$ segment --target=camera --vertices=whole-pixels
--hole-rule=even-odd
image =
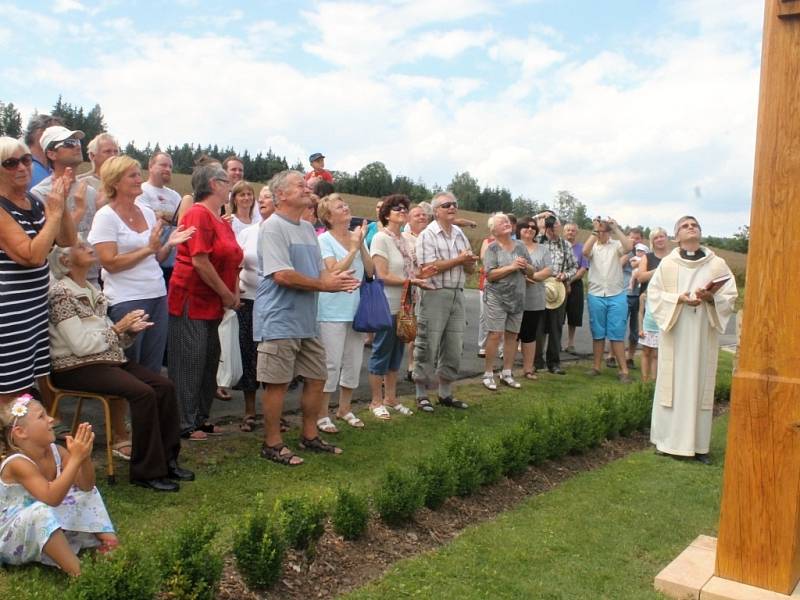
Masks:
[[[544,220],[544,225],[546,229],[552,229],[555,225],[557,220],[555,216],[553,215],[548,215]]]

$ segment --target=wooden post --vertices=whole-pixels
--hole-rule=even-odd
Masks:
[[[749,254],[747,265],[747,292],[739,364],[733,383],[716,566],[717,576],[785,594],[791,593],[800,578],[800,259],[800,51],[800,0],[766,0]]]

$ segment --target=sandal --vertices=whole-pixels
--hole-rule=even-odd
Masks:
[[[357,428],[362,428],[366,426],[363,421],[357,417],[351,411],[342,416],[337,415],[336,418],[345,422],[352,427]]]
[[[256,425],[256,421],[255,416],[251,415],[246,415],[243,419],[240,425],[240,431],[245,432],[250,432],[254,431]]]
[[[468,405],[464,402],[453,398],[451,395],[447,397],[439,399],[439,404],[448,407],[462,409],[467,409]]]
[[[218,387],[215,393],[215,398],[225,402],[229,401],[233,398],[224,387]]]
[[[529,380],[538,380],[538,376],[535,371],[524,372],[524,377]]]
[[[302,458],[294,454],[285,444],[281,443],[274,446],[270,446],[264,443],[262,446],[260,453],[260,457],[279,464],[292,467],[302,465],[304,461]]]
[[[428,398],[423,397],[416,399],[417,405],[420,410],[426,412],[434,412],[434,408]]]
[[[312,439],[307,439],[301,435],[299,445],[301,449],[322,453],[341,454],[342,450],[335,446],[326,442],[319,437],[318,436]]]
[[[393,405],[386,405],[392,409],[404,416],[410,416],[414,414],[413,411],[406,407],[402,403],[398,403]]]
[[[505,375],[501,374],[500,381],[504,384],[513,389],[517,389],[521,388],[521,384],[515,380],[511,374]]]
[[[387,408],[383,405],[371,408],[373,415],[377,418],[381,420],[390,420],[391,416]]]
[[[484,387],[491,391],[497,391],[497,385],[494,380],[493,376],[485,376],[482,380]]]
[[[179,436],[183,439],[193,441],[204,441],[208,439],[208,437],[206,433],[198,429],[195,430],[187,431],[183,433]]]
[[[124,441],[120,441],[112,445],[112,455],[117,457],[123,460],[130,461],[132,453],[132,443],[129,439]],[[128,449],[127,453],[122,450],[124,449]]]
[[[197,426],[197,431],[202,432],[208,435],[218,436],[224,433],[222,429],[215,425],[210,423],[204,423],[198,427]]]
[[[318,420],[317,421],[317,428],[321,431],[327,433],[334,434],[339,432],[335,425],[332,421],[329,416],[327,416]]]

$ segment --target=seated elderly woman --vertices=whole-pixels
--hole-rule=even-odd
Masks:
[[[60,388],[107,394],[126,398],[130,407],[132,430],[132,450],[130,468],[131,483],[159,491],[178,491],[179,487],[175,480],[194,480],[194,473],[179,466],[177,460],[180,449],[178,414],[174,386],[171,381],[126,358],[122,348],[132,342],[133,336],[152,325],[143,310],[134,310],[125,315],[115,324],[107,315],[108,302],[104,294],[86,280],[87,272],[98,261],[91,246],[80,239],[72,248],[56,247],[50,255],[51,271],[55,279],[49,293],[49,332],[51,343],[52,381]],[[117,433],[124,431],[121,406],[114,409]]]
[[[495,213],[488,219],[488,228],[494,239],[488,246],[485,252],[483,261],[486,274],[486,283],[484,293],[486,327],[488,333],[486,345],[485,368],[482,382],[486,388],[493,391],[497,389],[493,373],[494,362],[501,337],[504,341],[503,368],[500,379],[505,385],[516,389],[522,387],[513,379],[512,370],[517,347],[517,339],[522,321],[526,291],[526,278],[533,278],[536,272],[532,263],[530,254],[524,243],[511,237],[513,229],[509,219],[504,213]]]

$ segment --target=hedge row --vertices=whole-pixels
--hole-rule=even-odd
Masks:
[[[371,498],[371,504],[382,520],[392,526],[400,526],[411,521],[419,508],[439,509],[449,496],[469,496],[482,486],[496,482],[503,476],[518,476],[534,465],[570,454],[583,453],[609,439],[645,430],[649,426],[652,408],[653,384],[639,384],[622,389],[604,390],[589,399],[535,408],[516,426],[492,435],[480,434],[463,422],[450,428],[440,446],[407,469],[388,466]],[[222,561],[220,552],[211,549],[217,529],[207,518],[196,518],[187,522],[152,557],[129,547],[108,557],[98,557],[86,563],[81,577],[72,581],[67,598],[78,600],[121,598],[136,600],[152,599],[159,590],[164,597],[180,600],[213,598],[221,575]],[[238,570],[252,589],[268,589],[280,579],[286,548],[292,547],[312,558],[317,541],[324,531],[324,521],[329,515],[334,531],[348,540],[358,539],[368,528],[370,499],[340,487],[330,507],[324,502],[304,497],[281,498],[269,511],[259,499],[256,509],[247,515],[234,535],[233,552]],[[731,382],[723,379],[716,385],[715,396],[716,402],[728,402]]]

